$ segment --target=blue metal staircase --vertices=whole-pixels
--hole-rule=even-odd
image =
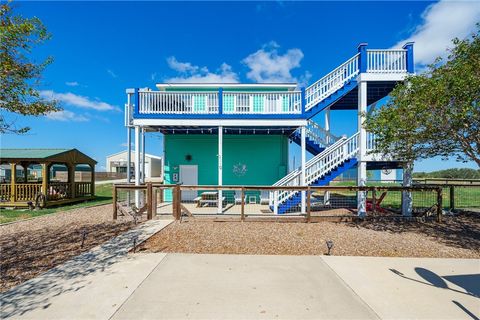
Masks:
[[[320,178],[309,185],[312,186],[324,186],[334,179],[347,170],[356,166],[357,162],[357,158],[351,158],[342,163]],[[285,201],[278,205],[277,214],[284,214],[294,209],[298,211],[301,201],[301,192],[295,192]],[[273,205],[271,208],[272,212],[274,210]]]
[[[328,146],[321,152],[316,155],[305,164],[305,181],[302,181],[302,177],[300,169],[295,169],[272,186],[292,186],[292,187],[305,185],[310,186],[321,186],[326,185],[336,177],[357,164],[358,140],[358,132],[349,138],[343,137],[339,139],[334,143]],[[272,191],[270,195],[270,206],[271,210],[278,214],[285,214],[293,208],[297,208],[301,201],[301,192],[288,190],[280,190],[278,191]]]
[[[327,131],[312,120],[308,120],[308,123],[306,127],[306,150],[315,156],[324,151],[326,147],[334,143],[340,139],[336,136]],[[294,142],[300,146],[301,146],[301,134],[300,129],[298,129],[292,133],[289,138]]]

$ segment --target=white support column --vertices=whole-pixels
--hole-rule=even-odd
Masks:
[[[223,168],[222,170],[223,162],[223,127],[219,125],[218,130],[218,185],[221,186],[223,185],[223,172],[222,174]],[[223,208],[223,200],[222,202],[223,193],[221,189],[218,192],[218,208],[217,212],[218,214],[222,214]]]
[[[405,216],[412,216],[413,206],[413,202],[412,193],[409,191],[403,191],[402,194],[402,215]],[[411,187],[412,185],[412,180],[413,164],[411,163],[405,163],[403,169],[403,186],[406,187]]]
[[[130,120],[131,114],[130,114],[132,107],[131,109],[131,104],[132,94],[128,89],[127,91],[127,104],[125,110],[125,125],[127,129],[127,183],[131,183],[131,125]],[[128,203],[130,203],[129,200]]]
[[[326,144],[329,145],[334,142],[330,141],[330,135],[329,137],[330,131],[330,107],[329,107],[325,109],[325,129],[327,133],[325,140]],[[330,205],[330,193],[329,191],[325,191],[324,196],[324,205]]]
[[[328,134],[330,133],[330,107],[329,107],[325,109],[325,131],[328,133],[326,137],[326,143],[329,144],[331,143],[330,139]]]
[[[141,161],[142,165],[141,170],[142,170],[141,179],[142,183],[145,183],[146,176],[145,169],[145,130],[146,129],[142,128],[142,157]]]
[[[306,186],[305,164],[306,162],[306,127],[302,125],[301,130],[301,186]],[[306,213],[306,192],[302,190],[301,195],[301,213],[304,214]]]
[[[140,143],[141,139],[140,134],[140,127],[136,125],[135,130],[135,158],[134,162],[135,170],[135,185],[139,186],[141,182],[140,177]],[[141,195],[139,190],[135,190],[135,205],[138,209],[141,205]]]
[[[367,178],[367,173],[366,166],[367,164],[365,160],[367,143],[367,136],[366,131],[363,126],[364,121],[367,108],[367,81],[359,81],[358,84],[358,120],[359,142],[358,162],[357,185],[360,186],[366,186]],[[363,217],[366,215],[366,200],[367,194],[365,191],[357,192],[357,202],[358,216]]]
[[[128,125],[127,130],[127,183],[131,183],[131,142],[131,129]]]

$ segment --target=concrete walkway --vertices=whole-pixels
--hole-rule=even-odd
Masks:
[[[348,257],[322,256],[270,256],[171,254],[146,254],[138,253],[120,257],[111,263],[88,264],[73,273],[84,273],[71,278],[66,270],[47,277],[43,276],[11,290],[1,297],[6,311],[1,317],[24,319],[379,319],[478,319],[480,315],[480,260]]]
[[[150,220],[95,248],[70,260],[65,263],[4,293],[0,294],[1,307],[0,319],[16,318],[27,319],[108,319],[118,308],[121,303],[126,300],[151,271],[155,268],[165,255],[157,255],[146,257],[138,255],[128,255],[128,251],[133,247],[133,239],[137,238],[137,244],[143,241],[169,224],[173,220]]]

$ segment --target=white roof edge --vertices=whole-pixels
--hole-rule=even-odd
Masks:
[[[259,83],[255,84],[255,83],[250,84],[246,83],[160,83],[156,84],[156,88],[177,87],[220,87],[224,88],[241,87],[275,87],[290,88],[294,88],[298,85],[295,83]]]
[[[146,153],[145,154],[146,158],[147,157],[161,160],[162,158],[162,157]],[[118,155],[123,153],[127,153],[128,151],[129,150],[125,150],[123,151],[108,155],[105,157],[107,158]],[[135,150],[132,149],[131,152],[134,153],[135,153]]]

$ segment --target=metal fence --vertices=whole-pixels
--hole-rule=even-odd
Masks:
[[[172,216],[176,219],[191,219],[239,220],[312,221],[330,219],[353,219],[358,216],[357,199],[361,197],[366,197],[365,218],[411,218],[402,215],[402,203],[411,199],[412,205],[412,217],[435,217],[440,220],[442,212],[444,193],[444,188],[428,186],[413,187],[387,186],[374,187],[342,186],[308,187],[252,186],[206,186],[166,185],[151,183],[139,186],[125,184],[121,185],[114,185],[113,197],[114,201],[114,220],[120,214],[135,217],[144,214],[150,219],[158,215]],[[278,193],[288,193],[289,197],[279,202]]]

